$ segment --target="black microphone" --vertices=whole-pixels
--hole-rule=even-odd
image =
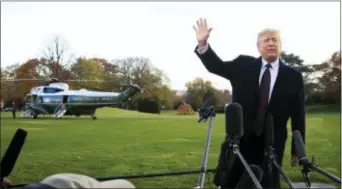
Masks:
[[[245,170],[241,178],[235,188],[238,189],[255,189],[257,188],[254,184],[251,178],[246,170]],[[258,181],[261,182],[263,176],[263,172],[261,168],[259,166],[252,164],[251,163],[250,167],[252,171],[255,175]]]
[[[242,106],[238,103],[232,103],[225,107],[225,111],[226,133],[226,140],[228,143],[228,149],[229,153],[231,153],[237,156],[245,168],[246,171],[249,176],[252,180],[252,181],[257,188],[262,188],[261,184],[260,183],[246,161],[239,149],[240,138],[242,137],[244,133],[243,120],[243,110]]]
[[[308,164],[309,162],[307,158],[306,159],[306,155],[304,143],[302,139],[301,133],[297,130],[294,130],[292,134],[296,150],[300,165],[301,164]]]
[[[264,133],[265,153],[265,157],[263,164],[267,162],[267,173],[270,179],[268,179],[269,181],[269,186],[273,186],[274,185],[273,180],[273,172],[275,168],[276,170],[274,171],[278,171],[280,175],[285,181],[289,186],[291,188],[295,188],[293,184],[289,178],[286,175],[279,164],[277,162],[276,158],[277,158],[274,152],[274,146],[273,148],[274,142],[274,127],[273,118],[272,114],[268,112],[266,116]]]
[[[225,121],[226,137],[231,139],[232,138],[238,138],[242,137],[244,133],[243,120],[243,110],[242,106],[238,103],[232,103],[225,107]]]
[[[294,141],[295,147],[297,154],[297,156],[299,160],[299,164],[302,168],[303,179],[309,188],[311,185],[311,177],[309,173],[310,172],[309,167],[309,161],[306,157],[305,149],[301,134],[299,131],[295,130],[294,132],[293,130],[292,136]]]
[[[266,118],[265,131],[264,129],[265,135],[264,134],[265,139],[264,141],[265,143],[266,148],[268,146],[273,146],[274,142],[274,127],[273,118],[272,114],[268,113]]]
[[[16,162],[24,143],[27,135],[27,131],[20,129],[18,129],[15,134],[10,143],[1,161],[1,181],[3,181],[3,178],[9,176]]]
[[[300,132],[301,131],[295,130],[292,134],[296,150],[299,161],[299,165],[302,167],[302,171],[304,179],[309,186],[311,186],[311,182],[308,172],[309,174],[310,170],[316,171],[327,177],[332,180],[339,184],[341,184],[341,179],[336,176],[325,171],[317,167],[314,162],[309,161],[306,156],[305,148],[302,136]]]
[[[210,116],[214,117],[216,116],[214,110],[214,108],[213,103],[214,105],[213,98],[211,96],[207,96],[205,99],[205,100],[201,108],[199,110],[198,108],[199,116],[198,122],[202,122],[204,119],[204,123]]]
[[[265,160],[267,163],[267,169],[268,167],[266,174],[270,175],[269,176],[269,186],[273,186],[273,166],[275,158],[275,156],[273,152],[274,138],[274,133],[273,116],[270,114],[272,113],[267,113],[266,119],[265,122],[264,137],[265,155]]]
[[[199,109],[199,117],[198,122],[202,122],[204,119],[204,123],[208,118],[208,117],[212,116],[214,117],[217,115],[214,112],[214,106],[210,106],[206,108]]]

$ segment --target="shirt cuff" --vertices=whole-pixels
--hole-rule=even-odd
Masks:
[[[197,48],[197,52],[200,54],[205,54],[203,53],[207,52],[207,51],[209,47],[209,46],[208,42],[205,46],[199,47]]]

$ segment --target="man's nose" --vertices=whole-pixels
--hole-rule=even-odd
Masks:
[[[276,44],[277,43],[271,42],[270,41],[267,45],[267,48],[275,48]]]

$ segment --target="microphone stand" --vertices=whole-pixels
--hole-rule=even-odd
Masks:
[[[229,139],[228,138],[229,148],[233,150],[233,154],[238,156],[240,160],[244,166],[246,170],[251,178],[253,182],[257,188],[262,189],[262,187],[255,175],[251,169],[248,165],[248,164],[245,159],[242,155],[239,149],[239,138],[235,136],[234,138],[234,136]]]
[[[285,174],[281,168],[281,166],[277,163],[276,159],[276,155],[274,153],[274,147],[273,149],[272,145],[268,145],[265,152],[265,156],[267,160],[268,170],[268,172],[270,176],[270,184],[271,184],[272,184],[273,176],[273,164],[277,170],[285,181],[289,186],[292,189],[294,189],[295,188],[291,181]],[[271,185],[269,186],[271,187],[273,185]]]
[[[199,122],[206,122],[206,121],[209,117],[210,121],[208,127],[208,132],[207,134],[205,148],[203,156],[202,164],[200,170],[200,174],[197,186],[196,188],[203,188],[205,179],[205,175],[207,171],[206,169],[208,157],[208,155],[210,144],[211,135],[212,131],[212,127],[214,119],[214,118],[216,115],[214,111],[214,107],[212,106],[211,106],[207,108],[203,108],[199,110],[200,117],[198,121]]]
[[[313,157],[311,163],[306,157],[305,152],[305,148],[303,140],[301,134],[298,130],[294,131],[293,132],[293,136],[295,141],[295,145],[298,152],[299,158],[299,164],[302,169],[301,171],[302,173],[306,184],[310,186],[311,184],[310,178],[309,178],[308,174],[310,171],[311,170],[316,171],[320,173],[339,184],[341,184],[341,179],[336,176],[329,173],[317,167],[314,162],[314,158]]]
[[[311,188],[311,177],[309,173],[310,171],[309,167],[309,163],[307,159],[306,158],[304,159],[299,160],[299,163],[302,169],[301,171],[302,173],[303,179],[308,188]]]
[[[310,181],[307,177],[307,173],[310,172],[310,169],[319,173],[327,177],[333,181],[339,184],[341,184],[341,179],[334,175],[320,168],[318,168],[314,162],[314,158],[313,157],[311,163],[308,159],[304,158],[301,160],[299,160],[299,164],[300,164],[302,168],[302,172],[305,182],[306,180],[307,185],[311,186],[311,182]]]

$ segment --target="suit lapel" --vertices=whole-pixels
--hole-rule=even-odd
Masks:
[[[269,104],[269,105],[273,105],[271,104],[274,103],[278,96],[281,95],[281,88],[282,84],[284,81],[284,66],[285,66],[283,62],[280,59],[279,61],[279,68],[278,73],[273,89]]]

